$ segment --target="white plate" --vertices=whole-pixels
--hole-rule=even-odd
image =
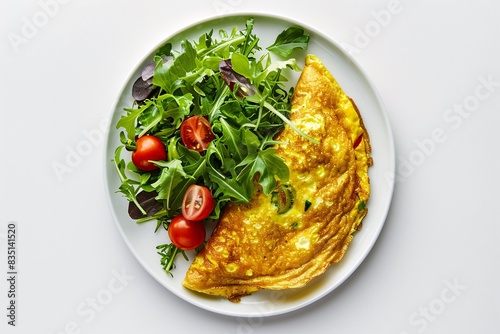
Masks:
[[[181,257],[177,260],[173,278],[167,275],[160,266],[160,258],[154,247],[168,241],[168,235],[164,230],[154,235],[155,221],[138,226],[127,214],[128,201],[115,191],[119,188],[119,180],[112,160],[116,146],[120,145],[118,132],[115,126],[120,116],[124,113],[123,108],[132,106],[131,89],[132,85],[147,62],[151,60],[155,50],[146,55],[130,76],[123,89],[110,118],[110,126],[104,161],[106,190],[111,211],[125,241],[139,262],[157,281],[177,296],[201,308],[222,314],[235,316],[258,317],[281,314],[295,310],[310,304],[331,292],[349,277],[363,261],[372,248],[384,224],[391,202],[394,183],[390,176],[395,174],[395,154],[392,133],[388,117],[380,98],[372,83],[360,66],[334,41],[314,29],[299,22],[281,17],[250,13],[218,17],[196,23],[169,37],[158,46],[168,40],[172,42],[174,48],[178,50],[178,43],[184,39],[195,40],[203,33],[214,29],[214,37],[221,28],[229,31],[236,25],[243,31],[247,17],[254,17],[254,31],[260,39],[259,45],[264,49],[271,44],[280,32],[292,25],[301,25],[310,35],[310,41],[307,53],[312,53],[319,57],[334,76],[347,94],[354,99],[361,112],[371,140],[373,153],[374,165],[369,172],[371,183],[371,196],[368,204],[369,212],[363,223],[363,229],[356,233],[353,241],[344,258],[339,264],[331,266],[327,272],[303,288],[281,291],[260,291],[244,298],[237,305],[219,297],[205,297],[185,289],[181,284],[185,273],[190,263]],[[303,66],[304,53],[295,56]],[[189,252],[190,261],[194,253]]]

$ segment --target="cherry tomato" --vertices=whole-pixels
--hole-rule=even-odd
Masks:
[[[196,248],[202,245],[205,240],[206,234],[205,228],[202,222],[189,220],[185,218],[182,214],[180,214],[172,219],[169,225],[168,230],[168,234],[171,241],[175,246],[183,250],[191,250]]]
[[[193,116],[184,120],[181,126],[180,131],[181,138],[183,143],[187,148],[200,152],[206,150],[210,143],[215,137],[211,129],[211,125],[207,119],[201,116]]]
[[[166,150],[164,145],[161,140],[154,136],[150,135],[145,135],[136,140],[136,150],[132,152],[132,160],[135,166],[140,169],[144,171],[151,171],[159,168],[148,160],[151,160],[155,161],[164,160],[167,158]]]
[[[182,213],[185,218],[189,220],[199,221],[204,219],[208,217],[214,208],[215,205],[213,197],[209,189],[206,187],[193,184],[187,190],[184,196],[182,204]]]

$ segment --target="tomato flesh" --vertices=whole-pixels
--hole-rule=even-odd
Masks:
[[[168,230],[168,234],[171,241],[175,246],[183,250],[191,250],[196,248],[202,245],[205,240],[206,236],[206,231],[204,226],[202,222],[189,220],[187,219],[181,214],[173,218],[169,225]]]
[[[191,220],[198,221],[206,219],[210,214],[214,208],[215,204],[213,197],[209,189],[206,187],[193,184],[187,190],[184,196],[182,204],[182,214],[186,219]]]
[[[199,116],[193,116],[184,120],[181,126],[180,131],[181,139],[183,143],[187,148],[200,152],[206,150],[209,145],[211,141],[215,139],[215,136],[211,130],[211,126],[209,122],[205,117]]]
[[[167,156],[166,150],[164,145],[161,140],[154,136],[150,135],[145,135],[136,140],[136,150],[132,152],[132,161],[135,166],[141,170],[146,171],[152,171],[159,168],[153,163],[149,160],[155,161],[166,160]]]

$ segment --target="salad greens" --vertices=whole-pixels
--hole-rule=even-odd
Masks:
[[[134,85],[132,95],[135,100],[133,107],[127,108],[116,125],[120,132],[121,145],[115,151],[114,161],[121,183],[119,190],[129,201],[129,214],[140,223],[153,220],[157,221],[155,232],[162,226],[167,229],[172,218],[180,213],[183,197],[189,186],[193,184],[204,185],[211,190],[215,203],[215,207],[209,218],[218,219],[226,202],[248,203],[254,194],[255,188],[254,180],[259,183],[265,194],[271,194],[279,182],[286,182],[289,175],[288,167],[281,158],[276,156],[274,136],[287,124],[312,141],[288,120],[293,87],[287,88],[286,71],[301,71],[295,59],[290,57],[294,49],[306,49],[310,37],[300,27],[291,27],[280,33],[274,44],[267,48],[268,52],[262,52],[258,38],[253,32],[254,20],[249,18],[243,31],[235,27],[230,31],[220,30],[216,37],[213,30],[203,34],[196,40],[183,40],[180,44],[180,50],[174,50],[168,42],[157,51],[151,63],[146,66]],[[139,169],[131,162],[126,162],[122,157],[125,151],[135,151],[136,139],[145,135],[153,135],[161,140],[167,149],[167,160],[153,162],[159,169],[147,172]],[[207,118],[215,137],[204,151],[200,152],[186,148],[181,139],[180,128],[185,119],[195,115]],[[157,246],[163,268],[168,274],[173,269],[175,256],[180,253],[185,257],[184,252],[171,244]],[[271,58],[270,52],[276,53],[282,59],[275,61]]]

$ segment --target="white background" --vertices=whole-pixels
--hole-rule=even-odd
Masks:
[[[500,217],[498,212],[500,115],[500,2],[489,0],[467,1],[393,0],[329,1],[209,0],[200,1],[64,0],[0,0],[1,179],[0,232],[0,333],[139,333],[150,332],[211,333],[304,333],[312,330],[333,333],[500,333],[500,268]],[[284,15],[312,26],[343,45],[371,77],[384,101],[393,128],[397,155],[397,177],[392,205],[380,237],[366,260],[344,284],[320,301],[292,313],[273,317],[248,319],[223,316],[200,309],[179,299],[150,277],[127,248],[108,209],[103,178],[104,140],[101,125],[109,117],[124,82],[139,61],[167,36],[197,21],[221,14],[254,11]],[[18,266],[16,327],[7,326],[7,223],[17,223]],[[54,172],[54,164],[67,164],[70,152],[84,146],[88,151],[63,174]],[[87,134],[95,133],[90,146]]]

